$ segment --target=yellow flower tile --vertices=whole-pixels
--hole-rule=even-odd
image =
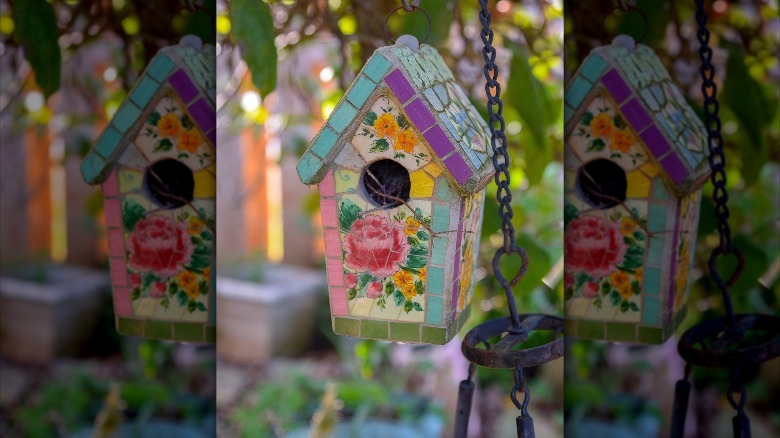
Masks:
[[[431,163],[426,166],[425,166],[424,170],[429,173],[432,177],[436,178],[440,176],[442,172],[441,168],[436,164],[432,161]]]
[[[626,198],[644,198],[648,197],[651,185],[649,179],[642,172],[635,170],[626,174],[627,182],[627,186]]]
[[[354,171],[342,169],[335,172],[334,176],[335,182],[335,187],[336,193],[342,193],[353,192],[357,187],[359,179],[360,178],[358,173]]]
[[[143,182],[143,173],[139,171],[127,168],[125,168],[118,173],[119,191],[123,193],[135,192],[140,190]]]
[[[194,173],[194,181],[195,185],[193,195],[194,198],[208,198],[216,196],[216,181],[214,175],[206,169],[204,169]]]
[[[425,171],[415,171],[410,174],[411,183],[410,198],[429,198],[433,196],[434,181]]]
[[[646,164],[640,167],[639,170],[640,170],[646,174],[649,178],[653,178],[658,174],[658,170],[656,166],[650,161],[648,160]]]

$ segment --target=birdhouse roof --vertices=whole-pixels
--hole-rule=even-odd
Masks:
[[[475,193],[486,186],[494,173],[488,126],[456,81],[440,54],[431,46],[418,43],[414,37],[404,35],[393,45],[380,48],[373,54],[320,130],[296,167],[301,181],[306,184],[319,184],[342,147],[350,143],[352,135],[377,98],[384,95],[391,95],[399,102],[407,119],[424,140],[436,161],[464,195]]]
[[[107,178],[116,162],[130,143],[153,107],[150,103],[156,101],[157,96],[172,91],[182,101],[194,122],[208,139],[212,145],[216,145],[216,122],[215,103],[216,99],[215,76],[215,46],[203,43],[195,36],[187,35],[176,45],[163,48],[157,53],[113,116],[82,163],[81,170],[84,180],[90,184],[100,184]]]
[[[653,50],[647,46],[635,43],[630,37],[622,35],[615,38],[611,45],[598,47],[588,55],[565,91],[566,124],[576,123],[573,117],[581,106],[588,105],[586,97],[597,89],[605,89],[618,106],[628,124],[636,132],[678,193],[686,194],[701,186],[711,172],[708,166],[707,132],[703,124],[672,81],[667,71]]]

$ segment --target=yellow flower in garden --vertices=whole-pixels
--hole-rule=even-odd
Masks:
[[[634,276],[637,281],[640,285],[642,283],[643,279],[643,268],[638,268],[635,272]]]
[[[207,282],[211,281],[210,280],[210,267],[206,267],[203,271],[201,275],[203,280]]]
[[[373,126],[376,131],[377,136],[381,138],[389,137],[393,138],[397,135],[399,128],[394,116],[389,113],[385,113],[378,117],[374,122]]]
[[[407,153],[412,153],[414,148],[418,144],[418,139],[416,135],[412,129],[406,129],[399,132],[394,145],[394,150],[401,150]]]
[[[204,223],[200,218],[196,217],[191,217],[188,221],[188,233],[191,235],[197,235],[201,233]]]
[[[185,150],[191,153],[195,153],[202,141],[200,136],[195,129],[185,130],[181,135],[177,148],[180,150]]]
[[[400,270],[393,275],[393,279],[396,286],[402,288],[407,285],[414,286],[414,279],[411,273],[404,270]]]
[[[590,123],[590,127],[593,133],[594,137],[607,137],[611,136],[613,131],[615,127],[612,120],[611,116],[607,113],[601,113],[593,118]]]
[[[184,270],[177,275],[177,280],[180,286],[183,288],[190,299],[195,299],[199,294],[197,283],[198,281],[198,276],[194,273],[188,270]]]
[[[401,289],[402,292],[404,296],[408,299],[412,299],[416,294],[416,290],[415,286],[413,284],[409,285],[404,285]]]
[[[420,222],[413,216],[410,216],[406,218],[404,225],[404,232],[408,237],[417,233],[420,226]]]
[[[419,270],[419,277],[422,282],[425,282],[427,277],[427,272],[426,267],[424,267]]]
[[[629,129],[621,129],[613,134],[611,141],[611,148],[614,150],[618,150],[624,153],[628,153],[630,148],[635,142],[634,136]]]
[[[164,137],[172,137],[177,138],[180,134],[182,127],[180,123],[179,119],[177,115],[173,113],[168,113],[163,116],[158,120],[157,127],[161,136]]]
[[[628,273],[618,270],[610,274],[610,282],[613,287],[618,290],[619,293],[624,300],[630,297],[632,293],[630,283],[631,278]]]
[[[620,222],[620,231],[622,235],[631,235],[633,234],[637,224],[633,218],[627,216],[622,218]]]

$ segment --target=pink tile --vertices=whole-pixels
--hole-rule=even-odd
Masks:
[[[130,292],[130,289],[126,287],[116,287],[116,285],[113,289],[114,302],[115,316],[132,316],[133,314]]]
[[[331,311],[333,316],[349,316],[349,312],[345,289],[341,287],[334,287],[330,289]]]
[[[330,198],[326,199],[321,199],[321,214],[323,227],[328,228],[334,228],[338,227],[338,215],[336,201],[334,198]]]
[[[327,270],[327,274],[328,284],[331,286],[344,286],[344,272],[343,267],[342,260],[339,256],[339,258],[326,258]]]
[[[106,225],[110,227],[121,227],[121,212],[118,198],[108,198],[110,199],[105,199],[104,204]]]
[[[117,171],[115,170],[111,172],[111,173],[105,181],[102,186],[103,190],[104,197],[113,197],[118,196],[119,192],[119,186],[117,176]]]
[[[125,257],[125,252],[124,235],[120,229],[109,229],[108,235],[109,255],[113,257]]]
[[[338,229],[328,229],[324,231],[325,239],[325,251],[327,257],[333,257],[338,258],[342,257],[342,246],[340,237],[340,233]]]
[[[329,170],[319,185],[320,197],[330,197],[335,195],[335,179],[332,170]]]
[[[127,276],[127,268],[125,262],[125,258],[110,258],[109,260],[112,284],[114,287],[119,286],[124,286],[128,285]]]

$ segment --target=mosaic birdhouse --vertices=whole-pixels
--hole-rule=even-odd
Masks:
[[[376,339],[441,344],[448,342],[467,319],[473,290],[484,200],[484,188],[493,174],[487,125],[472,105],[437,51],[409,36],[402,36],[395,45],[379,48],[364,67],[296,166],[302,183],[319,185],[333,328],[337,334]]]
[[[88,184],[101,184],[103,191],[111,273],[117,329],[121,334],[182,341],[213,342],[215,338],[215,275],[214,271],[216,140],[215,93],[215,46],[202,44],[196,37],[185,36],[179,45],[163,48],[153,59],[119,108],[81,165],[82,176]]]
[[[684,317],[694,253],[701,195],[700,187],[709,175],[705,128],[673,83],[658,58],[649,47],[635,43],[630,37],[618,36],[611,45],[594,49],[585,60],[565,90],[565,307],[568,334],[579,337],[633,342],[660,343],[670,336]]]

